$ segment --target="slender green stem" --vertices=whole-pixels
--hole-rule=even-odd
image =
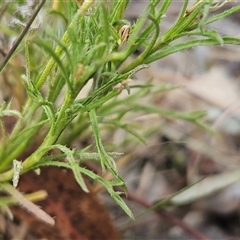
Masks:
[[[171,46],[170,45],[165,49],[154,54],[145,59],[144,63],[148,64],[162,58],[167,56],[173,53],[186,50],[198,46],[207,46],[220,45],[219,41],[217,41],[214,39],[195,39],[187,42],[182,43]],[[229,44],[240,45],[240,38],[237,38],[226,36],[222,38],[224,43],[225,44]]]
[[[73,27],[76,21],[78,21],[81,16],[87,11],[89,7],[93,4],[94,0],[85,0],[83,4],[73,19],[69,26],[67,30],[64,34],[61,40],[62,45],[63,44],[67,44],[69,41],[69,32]],[[37,81],[36,84],[37,89],[40,89],[45,82],[51,71],[55,63],[55,62],[54,58],[51,58],[48,63],[40,77]],[[60,45],[56,48],[55,53],[58,56],[60,56],[63,50],[63,49]]]
[[[238,6],[236,6],[229,9],[223,12],[213,16],[206,20],[204,24],[209,24],[223,18],[225,18],[230,15],[232,14],[240,11],[240,5]]]
[[[174,40],[178,34],[179,34],[187,30],[196,20],[197,16],[201,15],[200,14],[201,9],[201,5],[195,9],[192,13],[187,16],[184,16],[176,22],[172,28],[171,28],[157,41],[156,45],[152,48],[151,53],[152,55],[155,51],[156,52],[163,46],[164,46]]]
[[[67,95],[64,102],[62,106],[57,120],[55,125],[51,127],[49,132],[43,142],[36,151],[25,160],[22,165],[23,169],[22,169],[21,173],[27,172],[29,170],[36,164],[40,161],[41,158],[45,155],[48,150],[48,147],[55,143],[61,133],[66,126],[67,119],[66,116],[66,111],[69,107],[73,101],[71,96],[72,95],[68,94]],[[11,180],[11,179],[13,175],[13,171],[12,169],[2,174],[0,174],[0,182],[2,181],[6,181]]]
[[[23,106],[22,118],[18,120],[17,124],[15,126],[11,135],[11,139],[14,139],[19,133],[24,124],[26,119],[28,118],[27,116],[29,113],[29,109],[31,109],[35,110],[38,106],[32,107],[34,106],[31,98],[28,98],[28,99],[24,107]],[[72,28],[74,24],[74,21],[77,21],[81,15],[82,15],[86,12],[88,8],[94,1],[92,0],[90,1],[85,1],[81,8],[79,10],[70,24],[68,30],[67,30],[62,38],[61,42],[67,44],[68,40],[69,42],[69,37],[68,32],[70,28]],[[36,89],[40,89],[46,80],[50,73],[55,63],[55,62],[54,58],[51,58],[47,64],[43,72],[40,77],[37,81],[36,84]],[[55,51],[56,56],[60,56],[63,50],[62,46],[58,46]]]
[[[159,23],[151,16],[147,17],[154,23],[155,29],[155,33],[151,41],[147,47],[139,56],[135,58],[135,60],[130,63],[127,67],[122,70],[122,73],[125,73],[133,69],[142,64],[144,60],[150,52],[155,44],[160,32],[160,30]]]

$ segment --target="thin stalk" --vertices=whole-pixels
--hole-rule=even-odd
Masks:
[[[94,0],[85,0],[81,7],[76,14],[72,21],[69,25],[67,30],[64,34],[61,40],[62,45],[63,44],[67,44],[69,41],[69,32],[74,26],[75,22],[79,20],[79,16],[80,17],[87,11],[89,7],[93,4]],[[51,71],[55,63],[55,62],[54,58],[51,58],[47,64],[47,65],[45,68],[45,69],[40,77],[37,81],[36,84],[36,88],[39,89],[40,89],[45,82]],[[58,56],[60,56],[63,50],[63,47],[59,45],[56,49],[54,53]]]
[[[69,40],[69,36],[68,32],[70,27],[71,29],[74,25],[74,22],[78,20],[80,16],[84,14],[94,1],[95,0],[92,0],[88,1],[84,1],[84,2],[72,21],[69,26],[67,30],[63,36],[61,40],[61,42],[66,44]],[[29,98],[26,103],[23,109],[22,115],[22,119],[19,120],[15,126],[11,135],[11,139],[15,138],[19,133],[24,123],[24,119],[26,119],[26,115],[28,114],[30,108],[32,108],[32,99]],[[40,89],[45,82],[51,71],[55,63],[54,58],[51,58],[47,64],[43,72],[40,77],[36,82],[36,89]],[[55,51],[56,56],[60,56],[64,48],[59,45]]]
[[[42,0],[42,1],[34,12],[33,14],[27,23],[26,26],[21,33],[18,38],[13,45],[13,46],[0,65],[0,74],[4,68],[7,64],[8,62],[11,58],[13,54],[16,50],[19,45],[22,41],[24,37],[27,33],[32,24],[37,16],[39,11],[40,11],[44,4],[45,4],[46,0]]]
[[[152,49],[150,53],[153,54],[164,46],[166,45],[178,36],[178,34],[183,32],[187,30],[191,24],[195,22],[197,17],[200,13],[201,9],[201,6],[199,6],[189,15],[184,17],[176,22],[173,27],[168,30],[157,42],[156,44]]]
[[[161,51],[154,54],[145,59],[144,63],[147,64],[148,64],[155,61],[167,56],[173,53],[186,50],[198,46],[207,46],[220,45],[219,41],[217,41],[214,39],[195,39],[187,42],[182,43],[174,45],[175,46],[169,46],[168,48],[164,49]],[[240,38],[237,38],[226,36],[222,38],[225,45],[226,44],[240,45]]]
[[[73,99],[72,100],[71,94],[67,94],[67,95],[59,113],[59,115],[55,125],[50,128],[49,132],[43,142],[36,151],[23,162],[22,166],[23,168],[21,172],[22,173],[26,172],[39,162],[41,158],[45,155],[48,150],[49,146],[53,145],[57,140],[59,136],[63,130],[66,126],[67,121],[66,116],[66,111],[72,103]],[[7,181],[11,180],[13,176],[13,169],[10,170],[4,173],[0,174],[0,182]]]
[[[124,73],[128,72],[133,69],[142,64],[147,55],[148,55],[155,44],[159,35],[160,31],[159,23],[151,16],[148,16],[149,19],[154,23],[155,29],[155,33],[151,41],[145,50],[132,62],[125,68],[123,69],[122,73]]]

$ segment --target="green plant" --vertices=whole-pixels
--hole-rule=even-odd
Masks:
[[[154,91],[169,90],[162,87],[157,89],[148,83],[144,86],[128,85],[126,80],[130,78],[138,71],[146,67],[152,62],[179,51],[185,50],[200,45],[205,45],[240,44],[240,38],[229,36],[222,36],[215,30],[207,28],[207,25],[240,10],[239,5],[219,13],[214,13],[229,1],[222,3],[213,0],[197,1],[195,5],[189,7],[189,2],[185,0],[175,24],[165,33],[160,32],[161,21],[173,1],[151,0],[145,10],[135,23],[131,26],[124,18],[124,13],[129,1],[121,1],[115,0],[107,5],[101,1],[88,0],[80,4],[70,1],[65,9],[61,9],[63,2],[59,2],[57,8],[47,14],[55,16],[65,24],[66,28],[60,41],[58,35],[58,29],[48,26],[49,30],[37,35],[34,29],[27,30],[31,25],[32,21],[26,25],[24,34],[21,34],[13,49],[9,52],[0,68],[1,73],[21,42],[20,49],[25,51],[26,71],[24,79],[24,85],[27,94],[27,98],[21,111],[11,110],[11,104],[2,103],[0,110],[0,122],[2,130],[2,143],[0,149],[0,185],[2,190],[6,191],[16,199],[30,211],[35,212],[34,206],[15,189],[20,175],[43,166],[55,166],[69,168],[73,171],[76,180],[84,191],[89,192],[82,176],[83,174],[103,184],[109,193],[129,216],[133,218],[131,211],[120,196],[121,193],[114,190],[114,186],[121,186],[126,192],[126,187],[124,181],[118,173],[114,158],[121,154],[116,152],[110,153],[105,150],[100,133],[99,123],[110,124],[124,129],[140,140],[145,141],[134,129],[124,124],[123,118],[127,112],[131,111],[156,113],[189,121],[206,129],[211,130],[200,121],[205,114],[203,110],[188,113],[176,112],[136,103],[137,99]],[[95,140],[97,152],[91,152],[90,148],[82,149],[72,149],[67,145],[90,128]],[[100,162],[103,172],[110,171],[115,179],[110,181],[81,166],[81,162],[85,159],[94,159]],[[40,132],[43,140],[35,151],[22,162],[16,160],[31,145],[32,141]],[[15,116],[18,120],[9,138],[4,127],[3,116]],[[86,97],[77,98],[92,78],[91,89]],[[43,212],[39,210],[35,214],[52,225],[53,221]],[[6,208],[13,200],[0,199],[1,206]],[[129,63],[127,59],[138,50],[142,52]],[[46,155],[51,149],[59,149],[61,153],[53,155]],[[124,89],[130,94],[123,99],[118,97]],[[132,93],[132,88],[140,88],[137,92]],[[14,188],[7,182],[13,180]],[[63,95],[61,104],[56,104]],[[9,30],[5,27],[5,34]],[[58,160],[66,158],[64,162]]]

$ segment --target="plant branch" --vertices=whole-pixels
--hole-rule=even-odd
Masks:
[[[4,68],[7,64],[10,59],[17,48],[23,39],[24,37],[27,33],[32,24],[36,17],[37,17],[38,13],[43,6],[45,4],[46,0],[42,0],[42,1],[38,6],[29,20],[26,25],[22,32],[19,36],[18,38],[6,56],[3,61],[0,65],[0,74]]]

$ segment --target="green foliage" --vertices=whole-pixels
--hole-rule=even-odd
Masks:
[[[89,192],[82,175],[85,175],[103,184],[109,193],[129,216],[133,218],[132,213],[120,196],[120,192],[115,192],[114,187],[121,186],[126,191],[125,182],[118,173],[114,158],[119,153],[110,153],[105,150],[101,135],[100,123],[113,125],[117,128],[122,128],[144,143],[144,138],[138,134],[136,130],[124,123],[123,117],[128,111],[154,113],[175,118],[180,118],[209,130],[200,120],[205,115],[204,111],[199,111],[188,113],[177,112],[135,103],[139,98],[157,92],[170,90],[174,86],[166,86],[154,87],[148,83],[144,86],[128,86],[125,82],[137,72],[151,63],[173,53],[201,45],[209,46],[227,44],[240,44],[240,38],[229,36],[221,36],[217,31],[207,28],[207,25],[240,10],[240,5],[216,14],[216,10],[223,5],[212,0],[204,1],[198,1],[190,8],[188,0],[185,0],[174,25],[164,33],[160,31],[162,19],[173,2],[169,1],[152,0],[133,26],[129,26],[123,17],[129,1],[121,1],[115,0],[110,4],[106,4],[102,1],[88,1],[78,6],[74,1],[70,1],[66,9],[50,9],[48,18],[54,17],[55,23],[60,20],[67,26],[60,40],[57,27],[48,25],[42,35],[32,31],[25,35],[25,42],[26,73],[24,85],[27,93],[27,99],[20,113],[11,109],[10,105],[2,104],[0,110],[0,122],[2,130],[2,145],[0,149],[0,183],[2,188],[18,200],[27,208],[35,211],[33,206],[24,200],[23,196],[6,182],[13,180],[16,187],[20,175],[43,166],[57,166],[71,169],[79,185],[84,191]],[[85,152],[91,149],[78,150],[69,148],[65,145],[84,132],[90,125],[95,141],[97,152]],[[82,167],[81,162],[85,159],[94,159],[100,162],[103,172],[110,171],[115,178],[111,181]],[[19,165],[13,165],[19,157],[31,144],[32,140],[40,131],[43,136],[43,140],[37,149]],[[2,117],[6,115],[14,115],[19,119],[10,136],[6,137]],[[91,89],[85,98],[77,98],[91,79],[93,79]],[[18,45],[8,54],[0,68],[2,72],[18,46]],[[125,60],[138,50],[142,51],[130,64]],[[58,148],[62,153],[51,156],[46,155],[50,150]],[[43,213],[38,210],[36,214],[47,222],[51,222]],[[119,97],[120,93],[125,90],[130,94],[123,99]],[[20,35],[17,43],[21,43],[24,36]],[[58,104],[59,96],[63,96],[61,104]],[[138,88],[138,92],[132,93],[132,88]],[[32,66],[38,66],[37,72],[33,70]],[[8,33],[7,27],[0,23]],[[27,24],[25,29],[29,29],[31,25]],[[58,161],[64,157],[66,162]],[[115,119],[109,119],[113,114]]]

